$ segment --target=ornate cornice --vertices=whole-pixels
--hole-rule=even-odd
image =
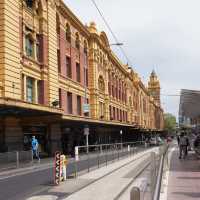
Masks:
[[[63,1],[64,0],[57,0],[56,7],[57,5],[57,10],[66,17],[69,18],[71,23],[74,24],[75,27],[78,27],[81,32],[88,38],[90,35],[89,31],[87,29],[82,23],[74,14],[66,5]]]

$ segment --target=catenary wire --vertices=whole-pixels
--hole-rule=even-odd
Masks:
[[[91,0],[91,1],[97,10],[105,24],[113,37],[116,43],[120,43],[118,39],[112,29],[108,22],[105,18],[102,11],[100,10],[96,2],[94,1],[96,0]],[[126,59],[127,60],[127,64],[131,64],[129,65],[133,66],[124,49],[120,46],[118,46],[122,53]]]

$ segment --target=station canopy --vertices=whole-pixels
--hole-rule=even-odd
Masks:
[[[200,116],[200,91],[184,89],[181,90],[180,100],[179,111],[179,115],[182,117],[192,118],[196,118]]]

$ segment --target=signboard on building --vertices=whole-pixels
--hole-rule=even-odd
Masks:
[[[54,160],[55,158],[54,163],[54,181],[55,185],[59,185],[60,181],[60,159],[61,153],[59,152],[55,152],[55,156]]]
[[[89,135],[89,127],[85,127],[84,130],[84,135]]]
[[[85,113],[89,113],[90,111],[90,105],[88,104],[83,104],[83,112]]]

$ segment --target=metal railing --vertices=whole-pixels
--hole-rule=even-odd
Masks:
[[[8,169],[17,168],[21,167],[25,165],[32,165],[33,163],[33,155],[32,150],[28,150],[30,151],[16,151],[10,152],[0,153],[0,171],[6,170]]]
[[[75,177],[77,177],[79,173],[90,172],[91,170],[99,168],[103,166],[107,166],[109,164],[126,157],[132,156],[136,154],[140,151],[148,148],[145,144],[144,142],[140,141],[138,142],[119,143],[109,144],[92,145],[86,146],[76,146],[75,149],[75,158],[73,162],[73,169],[68,169],[71,171],[73,170],[73,173]]]
[[[168,145],[165,144],[160,147],[159,146],[159,150],[158,154],[157,154],[153,152],[151,153],[149,165],[147,166],[146,170],[150,171],[149,172],[147,176],[146,182],[143,182],[140,186],[136,187],[133,187],[130,193],[130,200],[159,200],[161,187],[162,182],[163,168],[168,166]]]

